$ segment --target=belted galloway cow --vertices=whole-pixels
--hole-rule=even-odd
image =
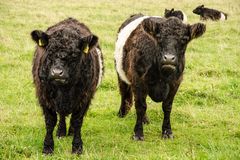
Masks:
[[[165,18],[154,16],[145,16],[141,14],[137,14],[130,17],[123,23],[119,29],[114,53],[116,70],[117,71],[119,86],[121,97],[121,105],[118,113],[119,117],[124,117],[129,111],[133,103],[133,98],[134,96],[137,119],[136,121],[133,138],[135,140],[144,140],[143,123],[147,122],[146,109],[147,109],[146,98],[148,95],[154,102],[162,102],[162,108],[164,113],[164,117],[162,127],[162,138],[173,138],[170,120],[170,115],[172,108],[174,97],[177,92],[182,80],[185,63],[185,53],[187,46],[190,41],[203,35],[206,29],[205,25],[201,23],[191,24],[185,24],[179,19],[175,17]]]
[[[46,32],[39,30],[32,31],[31,36],[36,43],[37,44],[34,56],[32,72],[37,96],[45,118],[46,130],[46,135],[44,141],[43,153],[48,154],[52,153],[54,149],[53,132],[55,126],[57,122],[57,112],[59,115],[59,121],[57,133],[58,137],[66,136],[66,126],[65,117],[71,113],[70,126],[68,131],[68,135],[73,135],[72,148],[72,153],[81,154],[82,150],[81,128],[83,122],[83,118],[88,109],[95,92],[101,81],[103,73],[103,64],[102,53],[98,43],[98,37],[93,34],[86,25],[77,21],[76,19],[68,18],[48,28]]]

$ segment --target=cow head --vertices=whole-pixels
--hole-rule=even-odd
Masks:
[[[164,16],[164,17],[168,18],[168,17],[172,16],[173,11],[174,13],[174,8],[170,9],[172,10],[165,9]]]
[[[203,13],[204,5],[201,5],[199,6],[193,10],[193,14],[194,13],[198,15],[201,15]]]
[[[154,38],[156,42],[158,50],[159,60],[157,60],[158,69],[162,75],[163,78],[170,79],[175,77],[179,75],[183,72],[184,66],[185,57],[185,53],[187,45],[190,41],[203,35],[206,29],[205,25],[201,23],[197,23],[192,25],[183,24],[182,21],[174,17],[167,18],[169,19],[151,18],[145,19],[142,24],[145,32]]]
[[[31,32],[32,39],[36,42],[38,46],[44,49],[43,55],[41,59],[41,64],[39,70],[39,75],[40,79],[44,80],[56,85],[65,85],[72,82],[77,82],[73,80],[80,74],[78,72],[84,58],[89,54],[91,49],[97,44],[98,38],[94,35],[90,35],[86,37],[80,37],[78,33],[74,30],[68,29],[63,29],[55,32],[50,35],[44,32],[39,30],[35,30]]]

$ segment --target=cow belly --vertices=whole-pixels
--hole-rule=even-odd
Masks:
[[[169,92],[169,85],[167,83],[161,82],[157,82],[159,83],[152,84],[148,86],[148,94],[152,100],[156,102],[160,102],[166,99]]]

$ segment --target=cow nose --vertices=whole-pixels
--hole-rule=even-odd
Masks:
[[[64,73],[62,69],[57,68],[53,68],[51,71],[52,76],[58,78],[63,76],[64,74],[62,73]]]
[[[176,59],[176,56],[175,56],[171,54],[165,54],[167,55],[163,55],[163,62],[168,63],[168,62],[171,63],[175,63]]]

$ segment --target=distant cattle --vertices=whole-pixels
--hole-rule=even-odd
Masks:
[[[227,16],[229,16],[225,13],[224,12],[213,9],[205,8],[204,5],[201,5],[199,6],[193,10],[193,14],[194,13],[198,15],[200,15],[200,20],[210,20],[208,19],[216,21],[217,20],[227,20]]]
[[[147,121],[146,111],[147,107],[146,100],[148,94],[152,100],[156,102],[163,102],[162,105],[164,116],[162,128],[162,138],[172,138],[173,136],[170,121],[170,114],[172,109],[172,105],[175,95],[182,80],[185,63],[185,52],[188,44],[191,40],[202,36],[205,31],[206,27],[203,23],[198,23],[191,25],[182,23],[182,21],[174,16],[167,19],[155,16],[145,16],[140,14],[129,17],[120,27],[116,43],[114,57],[115,55],[115,64],[118,77],[119,86],[121,97],[121,105],[118,113],[119,117],[124,117],[129,111],[133,103],[133,97],[134,95],[137,118],[134,130],[133,140],[144,140],[143,127],[143,123]]]
[[[103,64],[102,53],[98,43],[98,37],[92,34],[88,27],[82,23],[78,22],[76,19],[70,18],[56,24],[56,25],[49,27],[46,32],[35,30],[31,32],[32,39],[37,43],[36,50],[34,55],[32,72],[37,95],[38,99],[43,111],[45,118],[46,130],[46,134],[44,142],[43,153],[48,154],[52,153],[54,149],[53,132],[55,126],[57,122],[57,112],[60,116],[60,118],[57,132],[57,136],[60,137],[66,136],[66,127],[65,116],[71,114],[70,126],[68,131],[68,135],[73,135],[72,149],[72,153],[81,154],[82,150],[81,128],[83,122],[83,118],[88,109],[95,92],[101,81],[103,73]]]
[[[174,10],[174,8],[170,9],[172,10],[165,9],[164,16],[166,18],[172,17],[176,17],[183,21],[185,24],[187,22],[187,18],[186,14],[182,11],[178,10]]]

